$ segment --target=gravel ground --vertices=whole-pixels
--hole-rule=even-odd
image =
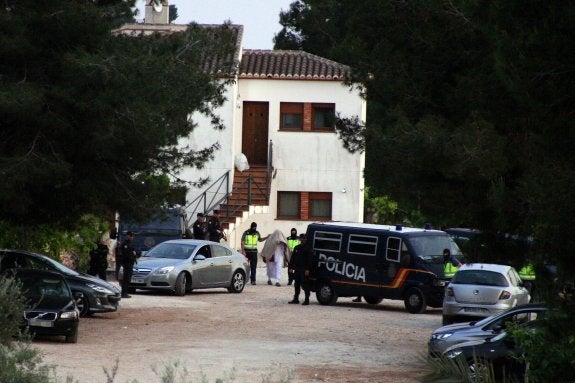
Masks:
[[[70,375],[81,383],[109,383],[103,369],[110,371],[118,359],[119,367],[114,382],[119,383],[135,380],[141,383],[158,383],[162,381],[154,369],[161,371],[177,362],[187,370],[188,378],[177,382],[215,382],[217,378],[237,382],[356,382],[407,383],[418,382],[424,366],[421,356],[426,353],[426,343],[431,331],[441,325],[441,309],[429,309],[425,314],[413,315],[406,312],[402,302],[385,300],[379,305],[351,302],[351,298],[340,298],[335,306],[320,306],[313,295],[310,306],[287,305],[293,294],[293,286],[267,286],[264,268],[258,270],[258,286],[248,285],[241,294],[231,294],[223,289],[199,290],[182,297],[158,293],[140,292],[122,300],[119,312],[95,315],[81,320],[78,344],[67,344],[58,338],[38,338],[33,344],[42,351],[45,363],[57,365],[57,373],[61,380]]]

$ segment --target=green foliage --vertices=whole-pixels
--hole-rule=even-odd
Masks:
[[[121,211],[124,216],[143,214],[148,206],[161,206],[166,200],[172,184],[142,182],[152,177],[175,174],[184,166],[200,167],[219,149],[217,144],[196,151],[189,148],[176,148],[179,138],[188,136],[196,124],[187,117],[192,113],[200,112],[209,116],[215,129],[223,129],[222,122],[211,111],[224,101],[223,88],[225,83],[217,81],[212,74],[228,71],[233,60],[233,31],[226,26],[209,30],[194,25],[184,33],[130,37],[110,32],[132,16],[133,0],[87,1],[66,0],[42,2],[23,0],[10,7],[11,1],[0,9],[0,169],[3,181],[0,185],[0,219],[19,226],[48,224],[61,229],[72,229],[83,215],[107,216],[109,212]],[[218,58],[218,65],[206,70],[207,57]]]
[[[9,346],[12,341],[13,337],[20,333],[19,326],[26,303],[25,299],[20,292],[20,285],[13,279],[5,278],[4,276],[0,276],[0,346]],[[0,382],[4,382],[1,378]]]
[[[80,258],[80,270],[85,270],[88,260],[88,254],[95,246],[95,242],[97,242],[108,229],[108,223],[97,217],[90,215],[85,215],[80,218],[77,225],[69,230],[64,230],[48,224],[32,226],[24,225],[19,226],[10,224],[4,221],[0,221],[0,248],[19,249],[24,249],[29,251],[41,253],[59,261],[63,252],[73,252]]]
[[[52,382],[51,375],[52,367],[41,365],[41,357],[38,351],[32,348],[28,338],[25,334],[21,334],[19,328],[21,324],[22,314],[26,306],[26,302],[24,297],[21,293],[19,284],[14,280],[0,275],[0,382],[5,383],[47,383]]]
[[[276,36],[275,47],[298,48],[351,66],[355,79],[365,87],[367,100],[366,153],[366,183],[376,195],[387,195],[406,211],[418,212],[436,226],[476,227],[485,234],[471,259],[517,265],[530,259],[541,273],[549,263],[557,266],[557,287],[541,274],[544,287],[552,286],[546,295],[548,303],[554,305],[558,298],[556,288],[573,281],[575,237],[569,234],[575,224],[575,150],[575,123],[572,117],[575,76],[571,34],[575,4],[571,2],[555,2],[510,0],[501,2],[423,0],[405,1],[299,0],[292,3],[289,10],[281,14],[280,21],[284,28]],[[563,337],[557,340],[551,332],[542,331],[526,348],[527,354],[540,357],[531,363],[531,375],[542,379],[546,371],[562,371],[561,366],[573,366],[573,356],[552,345],[573,349],[569,342],[575,338],[575,327],[561,326],[561,317],[553,317],[550,323],[557,321]],[[534,240],[529,250],[513,247],[501,234],[513,234]],[[561,303],[559,312],[573,316],[573,312]],[[562,381],[561,377],[551,379],[547,375],[543,381]]]

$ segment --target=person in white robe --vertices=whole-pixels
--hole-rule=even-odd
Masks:
[[[268,285],[281,286],[282,274],[282,268],[286,266],[289,261],[291,253],[287,244],[287,240],[284,234],[279,230],[275,230],[266,241],[261,254],[266,264],[266,268],[268,280]]]

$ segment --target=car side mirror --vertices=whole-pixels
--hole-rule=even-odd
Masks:
[[[206,259],[205,255],[199,254],[194,257],[194,261],[202,261]]]

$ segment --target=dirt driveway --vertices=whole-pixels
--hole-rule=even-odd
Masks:
[[[413,315],[405,312],[402,302],[384,301],[378,305],[351,302],[351,298],[340,298],[335,306],[320,306],[313,295],[310,306],[287,305],[293,294],[293,286],[276,287],[265,284],[263,268],[258,273],[258,286],[249,286],[240,294],[231,294],[223,289],[196,291],[183,297],[145,292],[133,294],[131,299],[124,299],[118,312],[81,319],[78,344],[67,344],[57,339],[39,338],[33,344],[44,352],[44,361],[58,366],[57,371],[59,377],[71,375],[81,383],[106,383],[104,368],[110,370],[119,357],[119,368],[114,383],[123,383],[135,379],[140,383],[160,383],[160,379],[152,369],[163,371],[165,365],[179,362],[188,370],[187,382],[215,382],[217,378],[225,379],[233,373],[234,382],[351,382],[418,382],[423,364],[421,357],[426,352],[426,342],[432,330],[441,325],[441,311],[433,308],[423,315]]]

